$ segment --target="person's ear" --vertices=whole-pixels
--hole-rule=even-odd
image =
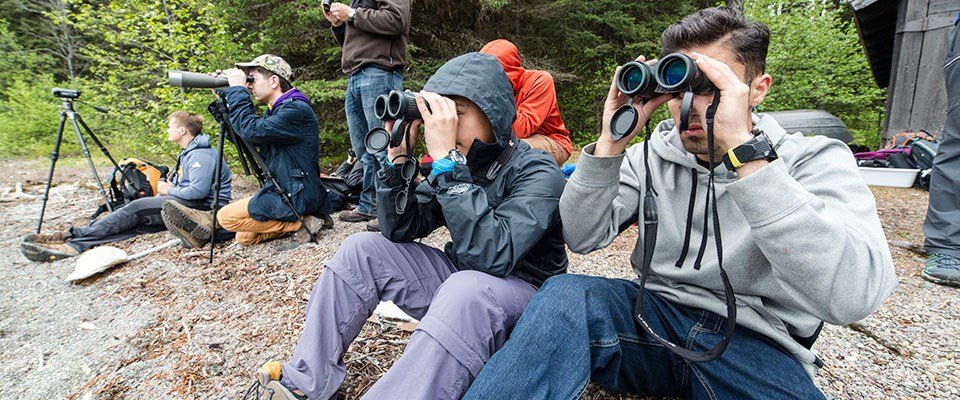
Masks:
[[[760,105],[765,98],[772,84],[772,77],[768,74],[763,74],[753,79],[750,85],[751,89],[750,98],[750,104],[751,108]]]
[[[273,75],[270,80],[271,82],[271,88],[278,88],[281,86],[280,83],[280,79],[279,75]]]

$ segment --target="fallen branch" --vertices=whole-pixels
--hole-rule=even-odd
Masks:
[[[922,245],[910,242],[904,241],[891,240],[887,242],[891,246],[897,247],[917,254],[925,256],[926,252]]]
[[[874,340],[883,347],[900,356],[905,357],[909,357],[910,355],[909,351],[903,348],[899,345],[883,337],[879,334],[869,327],[858,322],[854,322],[845,326]]]

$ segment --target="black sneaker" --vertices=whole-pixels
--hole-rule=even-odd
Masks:
[[[355,211],[342,211],[339,216],[340,220],[347,222],[364,222],[376,219],[376,216]]]

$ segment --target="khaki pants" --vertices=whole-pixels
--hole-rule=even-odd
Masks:
[[[543,135],[536,134],[522,140],[528,143],[532,148],[544,151],[551,155],[560,166],[564,164],[570,155],[567,151],[558,144],[552,140]]]
[[[218,211],[217,218],[218,222],[223,228],[236,233],[236,243],[243,245],[249,245],[263,242],[283,236],[288,233],[298,231],[301,225],[299,221],[288,222],[276,221],[258,221],[252,218],[248,211],[248,205],[252,197],[246,197],[230,204]]]

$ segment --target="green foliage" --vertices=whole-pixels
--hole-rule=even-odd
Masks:
[[[216,128],[206,111],[206,106],[213,98],[209,91],[185,91],[165,84],[167,70],[182,70],[203,72],[230,67],[228,60],[251,57],[249,51],[244,51],[224,22],[223,16],[213,3],[182,0],[151,1],[147,0],[112,0],[108,1],[78,3],[72,21],[78,31],[95,39],[82,49],[85,56],[91,60],[90,75],[92,97],[102,104],[108,104],[114,111],[113,116],[104,120],[103,128],[121,150],[142,154],[176,154],[177,148],[165,141],[166,116],[174,110],[185,109],[208,117],[206,133],[215,132]]]
[[[26,0],[0,0],[0,4],[14,10],[0,26],[0,113],[0,156],[48,153],[57,125],[59,102],[48,93],[53,85],[83,89],[83,100],[112,109],[106,117],[78,104],[86,121],[118,157],[133,154],[167,163],[178,149],[164,140],[165,116],[175,109],[186,109],[207,116],[206,133],[216,133],[216,127],[204,108],[214,97],[206,90],[183,91],[166,85],[166,70],[177,69],[202,72],[231,67],[233,63],[264,53],[280,54],[295,68],[295,83],[312,101],[319,120],[323,162],[332,165],[350,147],[343,102],[346,79],[340,68],[341,51],[316,0],[211,0],[196,2],[185,0],[56,0],[46,3],[51,12],[39,12],[10,5],[29,4]],[[547,70],[555,77],[561,110],[574,142],[580,146],[594,140],[599,129],[602,103],[615,67],[640,55],[657,55],[661,30],[692,11],[715,4],[713,0],[658,1],[484,0],[417,0],[414,5],[408,50],[411,64],[404,74],[405,87],[417,90],[442,63],[456,55],[477,50],[490,39],[507,38],[518,45],[526,67]],[[848,12],[832,0],[746,0],[746,14],[767,23],[773,33],[768,69],[775,83],[763,109],[822,108],[843,119],[861,143],[870,145],[879,142],[878,122],[882,120],[884,92],[874,86]],[[63,68],[64,58],[35,55],[61,37],[20,40],[34,26],[58,26],[74,34],[83,67]],[[66,140],[65,152],[75,151],[74,140]],[[66,70],[80,72],[70,81]],[[665,108],[654,119],[667,118]]]
[[[767,71],[775,80],[761,110],[770,111],[794,109],[822,109],[830,112],[845,122],[859,144],[874,148],[880,144],[886,93],[875,84],[853,23],[844,17],[846,5],[838,5],[828,0],[754,0],[745,2],[745,11],[748,16],[764,23],[770,28],[772,36]]]

